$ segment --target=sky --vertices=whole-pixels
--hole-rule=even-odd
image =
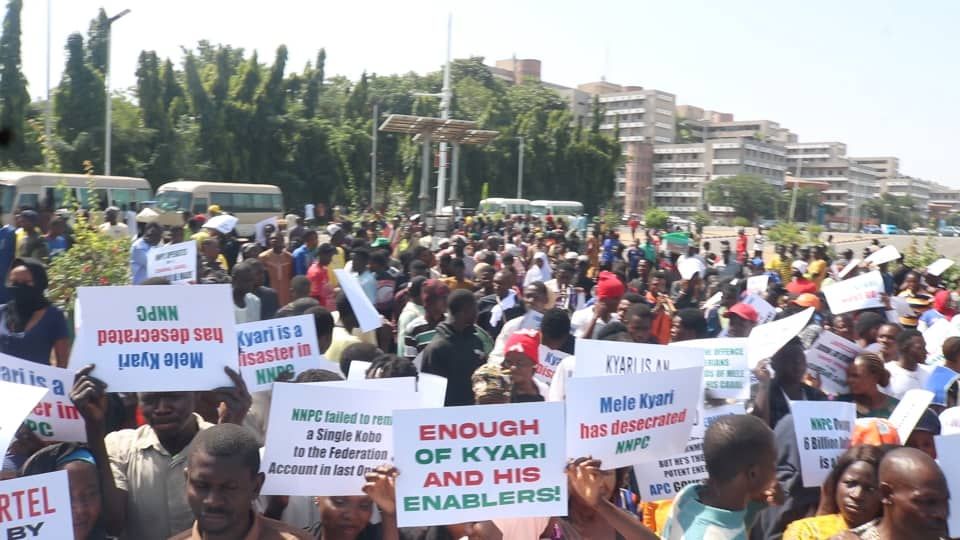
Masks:
[[[203,39],[259,52],[261,60],[270,61],[280,43],[289,47],[288,69],[299,72],[322,46],[327,50],[326,73],[358,78],[363,71],[381,74],[434,71],[444,63],[448,12],[453,14],[452,56],[484,56],[488,63],[512,57],[541,59],[543,80],[570,86],[601,79],[620,84],[654,88],[676,94],[677,102],[730,113],[740,120],[769,119],[797,133],[802,141],[845,141],[850,156],[899,156],[903,173],[960,188],[956,149],[960,112],[957,102],[960,74],[956,62],[960,47],[960,2],[949,0],[805,0],[801,2],[771,2],[767,0],[623,0],[619,1],[521,0],[448,1],[396,0],[51,0],[51,78],[56,87],[65,61],[64,46],[70,32],[85,31],[101,6],[111,15],[128,8],[133,11],[113,25],[112,89],[134,86],[137,56],[145,48],[180,63],[183,50]],[[22,15],[23,67],[33,97],[46,93],[47,1],[26,0]]]

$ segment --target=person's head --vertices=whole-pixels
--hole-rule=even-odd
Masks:
[[[363,342],[349,344],[344,350],[341,356],[340,365],[341,372],[345,375],[349,376],[350,366],[353,361],[360,361],[372,363],[374,359],[384,353],[375,345]]]
[[[349,331],[359,326],[358,320],[346,294],[342,291],[336,295],[335,302],[340,321],[347,330]]]
[[[786,252],[786,246],[783,244],[777,244],[775,248],[775,251],[778,255],[783,256]]]
[[[484,363],[475,370],[471,377],[471,384],[475,399],[475,404],[479,405],[490,404],[503,404],[510,403],[513,385],[509,375],[499,364]]]
[[[883,316],[871,311],[860,313],[855,324],[855,329],[856,337],[868,344],[876,342],[878,329],[886,322]]]
[[[737,286],[727,283],[722,286],[721,291],[721,298],[720,305],[727,308],[730,308],[737,303],[739,295],[739,290]]]
[[[254,258],[242,262],[250,265],[253,269],[254,283],[255,288],[264,285],[266,278],[266,269],[263,263],[258,258]]]
[[[299,275],[292,278],[290,284],[290,290],[292,299],[295,300],[308,297],[310,292],[311,284],[309,280],[306,276]]]
[[[411,279],[418,276],[426,278],[430,278],[430,270],[428,266],[422,261],[418,259],[412,259],[409,264],[409,268],[408,272]]]
[[[665,273],[659,271],[650,275],[648,283],[648,291],[652,294],[656,294],[661,292],[666,279]]]
[[[632,340],[636,343],[649,343],[652,336],[652,328],[653,314],[651,309],[646,304],[635,304],[629,309],[624,320],[627,330]]]
[[[436,322],[442,320],[447,309],[448,305],[448,298],[450,294],[450,289],[444,282],[434,279],[430,279],[423,283],[421,291],[421,303],[425,310],[427,320]]]
[[[703,442],[704,465],[709,476],[708,482],[720,486],[737,486],[745,498],[741,501],[725,501],[737,507],[749,500],[764,500],[764,493],[775,480],[776,469],[775,465],[776,455],[773,433],[763,420],[753,415],[731,415],[717,418],[706,431]]]
[[[896,339],[897,347],[901,360],[911,364],[916,364],[923,363],[926,358],[926,350],[925,341],[922,334],[918,331],[913,329],[904,329],[898,335]]]
[[[153,430],[161,441],[174,439],[180,434],[187,430],[195,420],[193,415],[197,402],[197,398],[195,392],[143,392],[138,394],[141,412],[146,422]]]
[[[202,534],[209,533],[240,538],[247,534],[252,516],[251,505],[258,496],[266,476],[260,472],[259,442],[247,428],[234,424],[226,423],[212,426],[197,433],[188,459],[185,473],[187,481],[186,497],[196,520],[196,525]]]
[[[571,323],[570,316],[567,311],[561,308],[552,308],[545,312],[541,321],[541,339],[543,344],[551,349],[560,349],[570,336],[570,331]]]
[[[313,498],[320,514],[320,520],[323,531],[321,538],[335,540],[356,540],[368,525],[373,512],[373,501],[367,496],[322,496]]]
[[[108,207],[105,212],[105,219],[109,224],[114,225],[117,223],[118,209],[114,207]]]
[[[794,338],[789,341],[771,357],[770,363],[775,372],[775,378],[782,384],[800,384],[802,381],[807,368],[806,355],[802,344],[799,339]]]
[[[903,289],[911,291],[915,293],[919,291],[921,283],[920,275],[914,271],[910,271],[905,275],[903,283]]]
[[[285,245],[284,238],[283,234],[279,231],[275,231],[268,237],[268,244],[271,250],[275,253],[281,253],[284,249]]]
[[[729,319],[728,334],[729,337],[748,337],[753,329],[758,324],[759,316],[755,308],[748,304],[739,303],[732,306],[723,316]]]
[[[163,231],[161,226],[156,223],[148,223],[144,228],[143,238],[146,243],[151,246],[159,244],[161,240]]]
[[[897,324],[888,322],[883,324],[877,331],[877,341],[883,348],[884,355],[890,353],[895,356],[897,352],[896,339],[902,328]]]
[[[411,360],[400,357],[394,354],[379,354],[372,362],[365,375],[367,379],[395,378],[404,377],[418,377],[418,370]]]
[[[389,266],[389,258],[385,250],[377,249],[370,254],[369,267],[372,272],[383,272],[387,270]]]
[[[370,257],[370,253],[368,249],[364,248],[356,248],[351,251],[351,256],[353,271],[359,274],[365,272],[369,263]]]
[[[463,258],[453,258],[449,263],[449,268],[450,274],[458,280],[463,280],[465,277],[465,264]]]
[[[935,459],[938,457],[934,441],[934,437],[941,435],[942,426],[938,416],[932,409],[928,408],[923,411],[920,418],[905,442],[903,446],[919,449]]]
[[[232,271],[232,284],[234,291],[238,294],[245,294],[253,292],[256,287],[256,275],[257,269],[252,263],[253,259],[248,259],[235,265]]]
[[[885,368],[883,359],[875,353],[864,352],[856,356],[847,369],[847,383],[851,394],[857,396],[872,395],[876,394],[878,386],[885,387],[890,383],[890,372]]]
[[[460,289],[450,293],[449,298],[448,307],[450,314],[452,326],[458,331],[462,331],[475,324],[478,316],[476,299],[472,292]]]
[[[216,260],[220,253],[220,248],[219,243],[216,239],[208,238],[201,242],[201,254],[208,260]]]
[[[631,292],[626,292],[621,298],[618,304],[617,310],[617,314],[621,321],[626,321],[626,315],[630,308],[634,305],[642,302],[643,300],[639,294]]]
[[[527,309],[541,313],[545,310],[548,300],[548,296],[546,287],[544,283],[540,281],[535,281],[524,287],[523,295],[524,303]]]
[[[319,353],[322,354],[328,349],[332,341],[332,335],[335,324],[332,314],[325,308],[321,306],[314,306],[304,311],[304,315],[313,315],[318,345]]]
[[[493,266],[485,262],[481,262],[476,264],[474,268],[474,274],[476,278],[476,282],[482,290],[487,291],[493,290],[493,279],[495,272]]]
[[[671,329],[671,342],[676,342],[699,339],[706,337],[707,328],[706,321],[701,311],[695,308],[685,308],[678,311],[673,317]]]
[[[505,344],[504,355],[501,366],[510,377],[514,387],[525,386],[532,384],[536,366],[539,362],[539,347],[541,343],[540,331],[529,329],[520,329],[509,336]]]
[[[572,281],[575,276],[575,271],[574,266],[567,262],[563,262],[558,265],[554,275],[559,285],[564,286],[568,286]]]
[[[846,314],[835,315],[831,322],[831,330],[833,333],[850,341],[855,341],[854,328],[854,323],[850,314],[844,313]]]
[[[500,298],[505,298],[513,287],[515,283],[515,278],[513,272],[506,269],[504,269],[497,272],[493,277],[493,283],[494,293]]]
[[[840,514],[849,528],[855,528],[880,516],[882,512],[882,508],[878,474],[881,462],[885,451],[882,447],[870,445],[858,445],[850,448],[840,456],[822,486],[819,514]]]
[[[308,230],[303,234],[302,239],[304,243],[308,248],[312,250],[318,247],[318,235],[316,231],[312,230]]]
[[[960,337],[952,336],[945,340],[942,346],[942,353],[944,357],[945,365],[956,371],[960,370]]]
[[[615,313],[621,298],[624,294],[626,289],[624,284],[615,273],[607,271],[601,271],[598,277],[596,291],[597,301],[605,305],[608,313]]]
[[[66,223],[64,219],[60,217],[55,217],[50,221],[49,228],[49,233],[51,237],[56,237],[61,236],[65,233],[66,229]]]
[[[85,445],[73,443],[57,443],[42,448],[31,456],[24,464],[20,476],[30,476],[64,470],[68,476],[71,509],[74,535],[75,539],[87,539],[97,524],[102,510],[102,498],[97,465],[94,457]]]
[[[46,305],[45,292],[48,286],[48,278],[45,266],[41,261],[31,258],[17,258],[12,263],[7,279],[7,285],[12,298],[21,314],[27,315]]]
[[[27,231],[33,231],[38,226],[39,220],[39,215],[35,210],[29,209],[20,211],[19,216],[19,220],[18,225]]]
[[[825,245],[819,244],[814,247],[813,254],[816,259],[824,259],[826,255],[826,250]]]
[[[318,265],[323,266],[329,266],[336,252],[336,248],[330,243],[323,243],[318,246],[316,258],[315,260]]]
[[[950,496],[945,477],[937,464],[928,454],[913,448],[897,448],[892,450],[882,459],[879,470],[880,491],[883,508],[882,522],[912,538],[919,540],[932,540],[947,536],[947,527],[948,503]]]

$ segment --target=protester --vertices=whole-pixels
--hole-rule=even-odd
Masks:
[[[318,301],[310,296],[311,283],[304,275],[297,275],[292,278],[290,282],[290,302],[278,310],[276,316],[277,318],[301,315],[307,310],[320,305]]]
[[[330,267],[332,258],[336,252],[334,246],[325,243],[318,246],[315,260],[310,266],[306,275],[311,284],[311,289],[310,296],[318,301],[321,306],[331,310],[335,309],[334,294],[336,283],[331,277],[333,275]]]
[[[504,269],[496,273],[493,278],[494,293],[480,299],[478,305],[478,323],[492,337],[497,338],[505,324],[512,319],[522,316],[525,312],[524,304],[520,301],[514,288],[515,278],[512,270]]]
[[[530,329],[521,329],[511,334],[505,345],[503,358],[500,364],[510,377],[513,391],[512,402],[544,401],[548,388],[534,377],[536,366],[540,363],[539,350],[541,343],[541,336],[539,331]]]
[[[596,302],[593,306],[584,308],[575,312],[571,318],[571,329],[575,336],[582,338],[594,338],[602,327],[610,322],[618,320],[616,312],[620,300],[626,289],[622,281],[612,272],[602,271],[598,277],[596,289]]]
[[[68,364],[70,348],[67,323],[63,313],[59,308],[51,304],[45,295],[49,283],[45,267],[39,260],[26,258],[13,260],[7,280],[9,284],[7,290],[11,299],[0,307],[0,352],[36,363],[64,367]]]
[[[424,314],[414,319],[405,327],[403,356],[414,361],[419,369],[422,365],[421,354],[433,339],[438,325],[444,320],[448,305],[447,302],[450,291],[446,284],[439,280],[431,279],[423,283],[421,290],[421,300],[424,310]]]
[[[686,341],[691,340],[702,339],[707,338],[706,321],[702,314],[699,310],[692,308],[686,308],[677,312],[673,319],[671,330],[671,343]]]
[[[306,275],[315,258],[315,254],[318,247],[318,236],[316,231],[308,230],[302,236],[303,243],[292,252],[292,256],[294,261],[294,275],[299,276]]]
[[[422,371],[445,377],[448,381],[444,406],[468,405],[474,402],[470,379],[475,369],[483,363],[492,348],[492,342],[487,334],[480,328],[476,326],[477,311],[475,298],[469,291],[460,290],[449,293],[449,319],[437,325],[435,335],[423,351]]]
[[[738,303],[730,307],[723,316],[729,320],[727,331],[721,332],[720,337],[748,337],[753,329],[757,325],[759,318],[758,313],[754,307],[750,305],[742,303]]]
[[[884,392],[898,399],[902,398],[908,390],[916,388],[924,388],[927,380],[934,369],[924,363],[927,355],[925,341],[922,334],[916,330],[907,329],[900,332],[896,339],[899,356],[896,361],[887,363],[886,367],[890,373],[889,384],[884,386]]]
[[[490,355],[490,362],[497,363],[502,361],[505,355],[505,346],[508,340],[514,333],[523,328],[538,330],[548,302],[547,288],[541,281],[534,281],[525,286],[523,290],[523,302],[526,314],[522,317],[516,317],[509,320],[504,324],[495,341],[494,347]]]
[[[236,322],[239,323],[253,322],[261,320],[262,307],[260,298],[254,294],[257,268],[252,264],[252,260],[247,260],[236,265],[233,270],[232,283],[232,288]]]
[[[130,269],[132,277],[132,284],[137,285],[147,278],[147,253],[154,247],[160,244],[162,234],[162,230],[161,226],[155,223],[149,223],[145,226],[143,236],[136,240],[131,246],[130,263]]]
[[[754,372],[760,383],[756,396],[754,414],[765,420],[770,427],[775,427],[780,420],[790,412],[789,402],[794,400],[813,401],[826,401],[826,395],[821,391],[803,382],[807,367],[805,351],[799,340],[794,338],[782,347],[768,362],[774,373],[772,378],[765,362],[760,364]]]
[[[104,214],[105,222],[98,227],[99,232],[112,239],[116,240],[128,238],[129,234],[127,225],[118,221],[119,208],[114,207],[108,207]]]
[[[294,264],[292,255],[285,250],[283,234],[278,231],[269,237],[269,249],[259,255],[259,260],[263,265],[269,280],[270,288],[276,293],[278,306],[283,306],[290,302],[290,281],[294,274]],[[275,309],[265,318],[272,318],[277,309]]]
[[[260,320],[266,320],[274,318],[277,311],[281,306],[279,302],[279,296],[276,290],[271,287],[266,286],[267,271],[262,261],[258,258],[249,258],[246,262],[253,267],[254,283],[253,293],[260,299],[261,310],[260,313]],[[289,280],[287,280],[287,287],[289,287]]]
[[[842,401],[853,401],[856,405],[857,417],[867,417],[888,418],[899,403],[900,400],[878,390],[889,385],[891,375],[885,366],[883,361],[877,354],[864,352],[856,356],[847,369],[847,384],[849,388],[849,393],[837,397]]]

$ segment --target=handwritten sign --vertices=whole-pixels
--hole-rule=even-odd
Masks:
[[[609,469],[662,459],[684,452],[702,397],[700,390],[702,382],[702,367],[652,373],[596,378],[573,377],[567,383],[567,420],[566,427],[567,453],[570,458],[589,456],[602,460],[604,468]]]
[[[750,371],[747,364],[747,338],[717,338],[679,342],[681,346],[699,348],[704,351],[704,386],[710,397],[720,399],[747,400],[750,396]]]
[[[764,324],[773,320],[777,314],[776,308],[759,296],[755,294],[751,294],[742,299],[742,303],[752,306],[757,311],[758,317],[757,324]]]
[[[174,284],[184,284],[197,281],[197,246],[195,241],[190,240],[185,242],[152,248],[149,252],[147,258],[147,277],[161,277]]]
[[[883,302],[881,296],[885,291],[882,277],[879,271],[872,271],[831,285],[822,290],[832,313],[839,314],[859,310],[883,307]]]
[[[0,381],[0,422],[0,447],[5,451],[12,441],[25,418],[36,407],[38,403],[49,391],[45,388],[31,385],[11,383]]]
[[[547,385],[551,384],[556,371],[563,359],[570,355],[561,351],[551,349],[542,345],[539,348],[539,362],[535,367],[535,372],[534,377]]]
[[[49,473],[29,476],[3,481],[0,485],[0,499],[3,503],[0,522],[0,537],[8,539],[61,540],[74,537],[73,521],[68,476],[66,471],[62,470]]]
[[[683,368],[704,367],[704,353],[702,348],[688,347],[683,343],[676,346],[620,342],[586,339],[577,339],[575,347],[578,363],[573,377],[594,377],[608,375],[651,373]]]
[[[240,348],[239,357],[240,372],[250,392],[269,390],[274,380],[282,373],[296,374],[310,368],[317,368],[339,373],[339,365],[324,358],[319,351],[313,317],[309,315],[274,319],[241,324],[236,326],[237,341]]]
[[[392,461],[393,436],[392,419],[393,408],[415,408],[417,404],[415,393],[341,387],[330,385],[318,388],[322,383],[302,384],[274,383],[270,413],[261,468],[266,475],[262,493],[268,495],[361,495],[365,473],[378,466]]]
[[[96,364],[92,375],[107,383],[109,392],[172,391],[198,391],[233,385],[224,371],[224,367],[238,368],[235,326],[231,285],[204,285],[192,287],[145,287],[139,286],[83,287],[78,289],[78,302],[83,312],[70,360],[76,365]]]
[[[935,396],[934,392],[921,389],[911,389],[905,393],[896,407],[890,415],[889,420],[894,426],[902,441],[906,441],[909,437],[917,423],[929,406]]]
[[[349,303],[355,314],[362,332],[367,332],[381,327],[382,321],[381,317],[363,290],[355,275],[343,269],[335,269],[334,272],[339,282],[341,288],[347,297]]]
[[[840,456],[849,448],[856,417],[856,405],[852,403],[824,401],[791,401],[790,405],[795,427],[797,446],[799,451],[802,480],[805,487],[817,487],[821,486]]]
[[[69,398],[69,393],[74,381],[74,373],[69,370],[27,361],[0,353],[0,380],[10,383],[32,386],[49,389],[24,422],[41,440],[68,442],[86,442],[85,422]]]
[[[747,284],[746,288],[747,294],[756,294],[760,295],[766,292],[769,281],[769,275],[765,274],[759,274],[761,275],[752,276],[747,278]]]
[[[567,482],[564,472],[566,457],[563,438],[564,412],[562,403],[524,403],[518,404],[411,410],[399,410],[394,413],[396,466],[403,472],[396,480],[397,515],[399,527],[425,526],[486,520],[493,518],[517,518],[565,515],[567,506]]]
[[[848,392],[847,379],[847,369],[861,349],[857,344],[828,331],[822,331],[818,338],[806,352],[807,372],[820,378],[822,390],[827,394],[838,395]]]
[[[749,336],[747,345],[748,353],[748,361],[750,369],[754,369],[759,362],[772,356],[789,341],[798,335],[808,323],[814,312],[814,308],[810,307],[801,312],[782,319],[754,327]]]
[[[934,436],[934,443],[938,457],[938,462],[946,480],[947,488],[950,493],[960,493],[960,465],[953,457],[960,455],[960,433],[951,435]],[[948,536],[952,538],[960,536],[960,497],[951,496],[949,504],[949,513],[947,520]]]

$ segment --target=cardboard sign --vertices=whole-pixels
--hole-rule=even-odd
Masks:
[[[38,403],[48,392],[47,388],[23,384],[19,384],[0,381],[0,448],[5,451],[9,446],[27,415],[36,408]]]
[[[328,386],[377,390],[409,394],[417,403],[419,408],[437,408],[444,407],[447,383],[447,378],[431,374],[421,373],[416,377],[395,377],[370,379],[362,378],[347,379],[346,381],[331,381],[308,383],[319,386]],[[365,369],[360,373],[365,373]]]
[[[757,312],[758,316],[758,320],[757,324],[761,325],[774,320],[777,314],[777,309],[755,293],[745,297],[740,301],[743,303],[752,306]]]
[[[574,377],[567,381],[567,420],[566,427],[567,453],[570,458],[589,456],[602,460],[605,470],[662,459],[682,453],[686,447],[701,401],[702,367],[660,372],[597,378]]]
[[[70,370],[31,362],[0,353],[0,380],[11,383],[33,386],[50,390],[42,398],[24,422],[41,440],[65,442],[87,442],[85,423],[70,399],[69,394],[74,382],[75,374]]]
[[[866,258],[863,262],[870,264],[878,265],[893,261],[901,258],[901,255],[894,245],[890,244],[883,247]]]
[[[745,400],[750,397],[750,371],[747,364],[747,338],[717,338],[680,342],[681,346],[701,348],[704,352],[704,373],[705,388],[711,398]]]
[[[809,307],[803,311],[782,319],[754,327],[748,339],[747,347],[748,351],[748,363],[751,370],[755,368],[759,362],[772,356],[790,340],[798,335],[808,323],[814,312],[814,308]]]
[[[317,368],[336,373],[340,372],[338,364],[326,360],[319,351],[313,317],[309,314],[300,316],[281,318],[247,323],[236,325],[237,341],[240,349],[239,356],[240,372],[250,392],[269,390],[274,380],[282,373],[289,373],[294,375],[311,368]]]
[[[832,313],[836,315],[853,311],[882,307],[884,306],[881,295],[885,292],[882,276],[879,271],[873,271],[830,285],[822,290]]]
[[[858,258],[854,258],[838,273],[838,278],[842,280],[853,270],[859,266],[862,261]]]
[[[150,250],[147,256],[147,278],[160,277],[166,279],[173,284],[184,284],[197,281],[197,244],[193,239],[180,243],[157,247]]]
[[[361,495],[365,472],[392,461],[393,437],[392,418],[393,408],[414,408],[418,405],[414,393],[329,386],[317,387],[325,383],[300,384],[274,383],[273,393],[261,469],[267,476],[261,493],[267,495]]]
[[[793,417],[803,483],[804,487],[820,487],[836,463],[837,459],[849,448],[856,417],[856,407],[854,403],[824,401],[791,401],[790,406]]]
[[[704,367],[704,353],[702,348],[686,347],[683,342],[675,346],[620,342],[586,339],[576,339],[575,354],[578,360],[574,377],[594,377],[609,375],[652,373],[681,368]]]
[[[960,434],[942,435],[933,437],[938,458],[938,462],[946,480],[947,488],[950,493],[960,493],[960,466],[954,458],[960,454]],[[950,538],[960,536],[960,497],[951,496],[949,503],[949,514],[947,518],[947,526]]]
[[[353,360],[349,366],[349,372],[347,375],[347,380],[364,380],[366,377],[366,372],[372,366],[372,362]]]
[[[8,539],[59,540],[74,538],[73,521],[68,476],[65,470],[23,477],[3,481],[0,485],[0,501],[4,501],[2,515],[0,522],[0,537]]]
[[[535,367],[535,372],[534,377],[538,380],[548,385],[551,383],[557,368],[562,360],[570,355],[561,351],[551,349],[542,345],[539,348],[539,358],[540,362]]]
[[[340,287],[347,297],[349,303],[355,314],[362,332],[366,332],[380,328],[382,321],[381,317],[363,290],[355,275],[343,269],[335,269],[334,272],[339,282]]]
[[[395,463],[401,472],[396,481],[397,517],[399,527],[425,526],[478,521],[494,518],[518,518],[565,515],[567,511],[567,480],[565,474],[566,455],[563,438],[564,420],[563,404],[554,402],[490,405],[422,410],[399,410],[394,413],[395,439]]]
[[[847,393],[849,389],[847,385],[847,369],[861,349],[857,344],[825,330],[820,333],[818,338],[806,352],[807,372],[820,378],[822,391],[828,394],[837,395]]]
[[[759,274],[761,275],[752,276],[747,278],[747,282],[746,291],[748,295],[753,294],[761,295],[766,292],[770,277],[766,274]]]
[[[696,423],[691,431],[691,438],[703,438],[706,431],[715,420],[723,416],[745,414],[745,402],[736,402],[738,403],[727,404],[711,407],[706,407],[703,411],[702,417],[705,421]]]
[[[71,356],[72,365],[96,364],[93,375],[107,384],[109,392],[132,392],[199,391],[232,386],[232,382],[224,371],[224,366],[238,370],[237,343],[231,285],[220,284],[191,287],[148,287],[136,286],[82,287],[77,290],[77,301],[83,313]]]
[[[266,229],[267,225],[273,225],[275,231],[278,227],[278,218],[275,216],[262,220],[255,224],[255,239],[257,243],[265,247],[268,247],[268,239],[266,233]]]
[[[953,260],[945,258],[941,258],[927,266],[926,273],[935,276],[939,276],[954,264]]]
[[[444,406],[448,381],[445,377],[427,373],[419,373],[416,383],[416,389],[421,408],[440,408]]]
[[[930,391],[921,389],[911,389],[904,394],[897,406],[890,415],[889,420],[897,430],[897,432],[903,442],[907,440],[920,418],[930,405],[934,397],[934,393]]]

